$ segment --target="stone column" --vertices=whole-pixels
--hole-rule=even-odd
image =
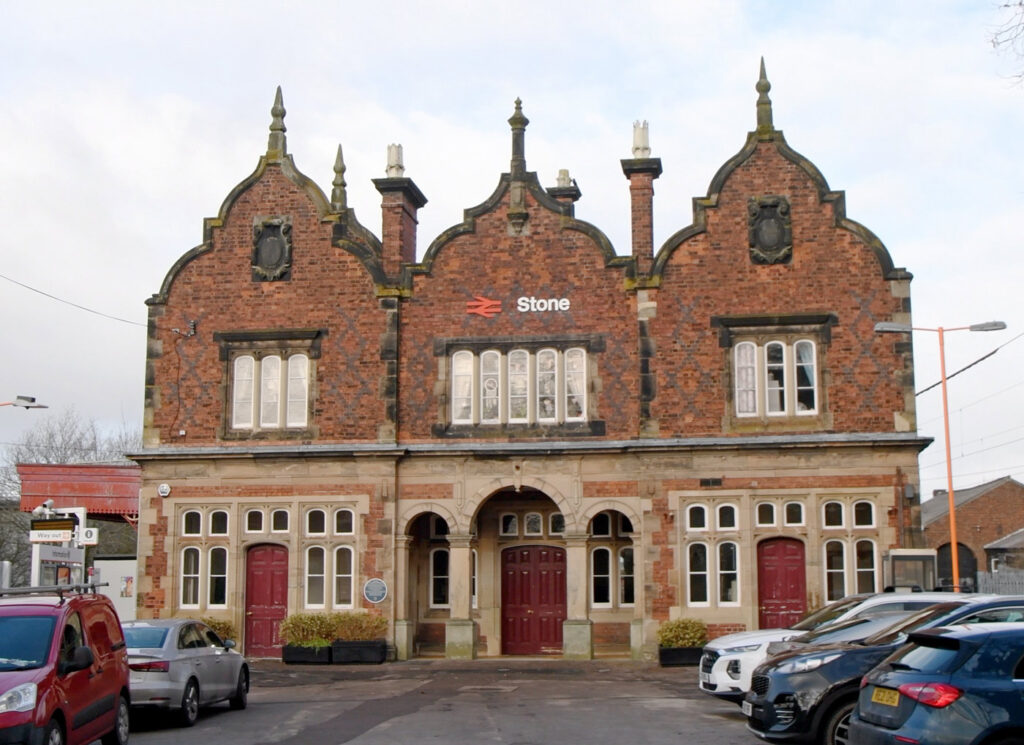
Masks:
[[[475,659],[476,643],[476,625],[471,616],[472,542],[473,536],[469,534],[450,534],[448,538],[449,546],[449,592],[450,616],[446,624],[446,634],[445,649],[446,657],[453,659]]]
[[[566,555],[567,617],[563,625],[563,657],[567,659],[593,659],[593,634],[592,623],[589,618],[587,605],[589,581],[587,546],[588,535],[584,533],[572,533],[565,536]]]
[[[644,655],[645,598],[644,589],[646,585],[646,577],[644,571],[642,534],[635,532],[629,535],[632,541],[633,559],[634,607],[633,618],[630,623],[630,646],[631,658],[636,660],[643,659]]]
[[[394,598],[395,618],[394,623],[396,655],[397,659],[402,660],[410,659],[414,653],[414,641],[416,625],[416,619],[409,619],[409,548],[412,538],[407,535],[400,535],[395,537]]]

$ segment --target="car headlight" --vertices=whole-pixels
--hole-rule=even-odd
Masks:
[[[797,657],[786,661],[778,665],[776,669],[778,672],[786,674],[801,673],[812,671],[839,658],[841,653],[831,653],[829,654]]]
[[[26,683],[9,690],[0,697],[0,713],[13,712],[25,712],[30,711],[35,707],[37,695],[37,685],[34,683]]]
[[[759,643],[732,647],[721,650],[720,655],[724,655],[737,654],[756,651],[760,648],[761,644]]]

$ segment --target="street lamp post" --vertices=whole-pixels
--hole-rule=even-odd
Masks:
[[[936,332],[938,336],[940,365],[946,467],[951,553],[952,575],[954,590],[960,592],[958,544],[955,507],[955,499],[952,472],[948,398],[944,346],[944,336],[946,332],[963,330],[974,331],[993,331],[1006,329],[1006,324],[1001,321],[990,321],[971,325],[947,328],[941,327],[933,328],[912,326],[908,324],[889,322],[877,322],[873,330],[879,333],[909,333],[913,331],[925,331]]]
[[[34,408],[48,408],[48,406],[37,402],[35,397],[18,395],[13,401],[0,402],[0,406],[14,406],[27,409]]]

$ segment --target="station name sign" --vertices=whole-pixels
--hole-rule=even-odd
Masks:
[[[515,308],[516,312],[525,313],[564,312],[571,310],[571,302],[569,298],[539,298],[535,296],[522,296],[516,299]],[[501,300],[497,300],[475,295],[473,300],[466,303],[466,314],[475,314],[487,318],[492,318],[503,311]]]

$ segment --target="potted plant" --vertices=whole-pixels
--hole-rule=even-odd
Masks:
[[[695,665],[699,663],[703,647],[707,640],[707,628],[705,622],[692,618],[680,618],[662,623],[658,630],[657,635],[659,646],[659,663],[663,666]]]
[[[331,641],[332,662],[336,664],[351,663],[381,663],[385,661],[387,652],[385,637],[389,623],[385,617],[364,612],[347,611],[332,614],[332,643]]]
[[[282,660],[287,664],[301,663],[306,664],[328,664],[331,660],[331,639],[332,629],[329,614],[319,613],[295,613],[286,617],[280,626],[279,632],[284,644],[282,648]]]

